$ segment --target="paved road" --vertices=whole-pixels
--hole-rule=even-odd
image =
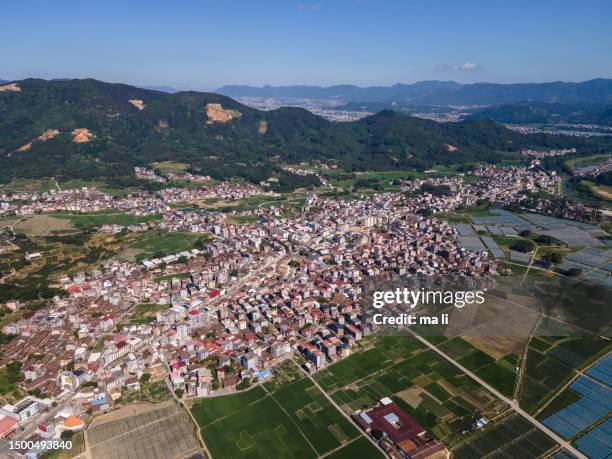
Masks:
[[[409,333],[435,352],[454,365],[506,403],[516,412],[532,423],[536,427],[564,448],[569,451],[577,457],[583,459],[588,459],[588,457],[581,453],[569,443],[522,409],[519,405],[517,400],[512,400],[502,394],[472,372],[467,369],[453,359],[428,341],[408,328]]]
[[[384,450],[380,447],[378,443],[368,435],[363,433],[362,429],[358,426],[354,420],[334,401],[332,397],[328,395],[325,391],[312,376],[292,359],[292,361],[321,392],[332,405],[350,422],[356,427],[359,433],[363,436],[382,453],[384,457],[388,457]]]

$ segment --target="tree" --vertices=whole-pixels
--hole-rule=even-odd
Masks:
[[[577,277],[581,275],[582,271],[580,268],[571,268],[564,272],[565,275],[572,277]]]
[[[202,236],[195,241],[194,245],[197,249],[201,250],[205,249],[208,245],[210,241],[209,237]]]
[[[509,247],[513,250],[524,253],[530,252],[533,248],[533,242],[532,242],[528,240],[518,240],[511,246]]]
[[[180,399],[182,398],[184,393],[183,389],[177,388],[175,391],[175,395]]]
[[[563,256],[561,253],[557,252],[552,252],[550,255],[550,261],[553,263],[559,263],[563,260]]]
[[[151,376],[152,375],[146,372],[142,374],[139,380],[140,384],[144,384],[146,383],[150,380]]]

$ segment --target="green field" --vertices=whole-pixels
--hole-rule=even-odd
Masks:
[[[189,165],[185,163],[178,162],[172,161],[164,161],[160,162],[156,162],[151,164],[152,169],[157,169],[163,173],[173,172],[175,173],[179,173],[183,172],[187,170]]]
[[[169,308],[169,305],[158,304],[148,303],[141,303],[133,307],[130,314],[129,319],[129,324],[146,324],[155,321],[156,313]]]
[[[123,213],[119,213],[115,210],[109,210],[92,213],[82,214],[74,214],[63,212],[50,213],[49,216],[70,220],[73,225],[78,228],[87,228],[98,227],[107,224],[128,225],[156,221],[160,221],[160,215],[156,214],[144,216],[139,216]]]
[[[505,356],[497,360],[494,359],[460,337],[456,337],[439,345],[440,349],[463,366],[474,373],[506,396],[511,396],[514,389],[516,378],[515,365],[508,361]]]
[[[539,412],[537,417],[539,420],[543,420],[552,415],[582,398],[582,395],[568,387],[562,391],[553,399],[550,402],[541,412]]]
[[[531,340],[528,347],[526,365],[518,396],[521,407],[533,414],[560,388],[575,375],[577,370],[582,368],[612,347],[608,341],[599,337],[555,337],[541,336]]]
[[[347,412],[374,405],[383,397],[391,397],[434,436],[449,446],[460,440],[460,432],[471,423],[473,414],[477,411],[491,416],[506,409],[505,405],[447,361],[411,337],[391,336],[373,339],[374,347],[356,354],[319,372],[315,377],[318,381]]]
[[[171,281],[176,278],[177,279],[183,279],[188,278],[190,277],[190,273],[186,272],[182,272],[180,273],[172,274],[157,276],[154,278],[155,282],[170,281]]]
[[[141,389],[138,391],[129,391],[124,389],[120,398],[115,401],[119,404],[126,405],[137,402],[141,402],[156,403],[170,399],[171,395],[166,384],[163,380],[152,382],[149,381],[141,383]]]
[[[570,168],[575,169],[582,167],[593,165],[610,158],[610,154],[599,154],[593,155],[580,157],[568,160],[564,161]]]
[[[360,457],[367,458],[382,458],[384,457],[380,451],[376,448],[364,437],[360,437],[326,457],[330,459],[352,459]]]
[[[264,458],[271,457],[308,458],[317,457],[341,447],[360,436],[358,431],[324,396],[308,379],[300,376],[299,379],[276,386],[274,390],[257,386],[250,390],[226,396],[200,400],[194,403],[191,410],[198,424],[201,428],[203,438],[214,457],[235,457]]]
[[[165,232],[150,232],[143,235],[135,242],[128,247],[131,249],[137,249],[141,251],[137,258],[141,259],[159,254],[173,254],[178,252],[193,249],[196,241],[201,238],[209,238],[209,236],[196,233],[176,232],[167,233]]]

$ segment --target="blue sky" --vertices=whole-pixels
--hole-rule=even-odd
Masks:
[[[597,77],[612,78],[612,1],[518,0],[452,0],[317,0],[313,1],[219,0],[110,0],[80,1],[19,0],[3,3],[0,16],[0,79],[93,77],[107,81],[144,85],[171,85],[179,88],[212,89],[225,84],[277,85],[292,84],[330,84],[385,85],[429,79],[503,82],[580,81]]]

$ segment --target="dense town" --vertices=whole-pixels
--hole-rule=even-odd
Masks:
[[[68,430],[79,430],[93,413],[109,411],[130,392],[139,392],[144,381],[161,380],[179,398],[194,398],[229,393],[269,379],[280,362],[300,355],[305,370],[312,373],[350,355],[353,346],[376,329],[362,306],[363,278],[390,275],[454,274],[483,279],[497,274],[497,263],[484,252],[473,252],[457,244],[457,229],[433,216],[487,198],[503,204],[521,202],[526,191],[554,192],[558,176],[538,170],[536,161],[528,167],[481,166],[472,172],[480,180],[466,183],[461,176],[402,180],[401,191],[376,194],[352,200],[332,200],[310,192],[298,216],[282,219],[276,207],[255,209],[257,221],[241,225],[232,224],[225,213],[171,208],[170,204],[215,198],[235,201],[250,196],[272,194],[252,185],[225,182],[194,189],[173,188],[116,198],[92,188],[34,193],[18,193],[1,196],[3,213],[22,215],[54,211],[89,212],[112,209],[138,214],[162,213],[162,220],[137,229],[212,234],[211,242],[205,247],[138,262],[110,261],[98,269],[58,280],[65,297],[57,297],[45,307],[5,326],[2,332],[16,337],[5,346],[0,363],[3,367],[19,361],[20,386],[30,395],[0,410],[0,435],[5,436],[23,426],[46,439]],[[100,232],[117,232],[126,229],[120,225],[102,225]],[[24,306],[18,301],[9,301],[5,307],[14,312]],[[132,321],[139,310],[154,311]]]

